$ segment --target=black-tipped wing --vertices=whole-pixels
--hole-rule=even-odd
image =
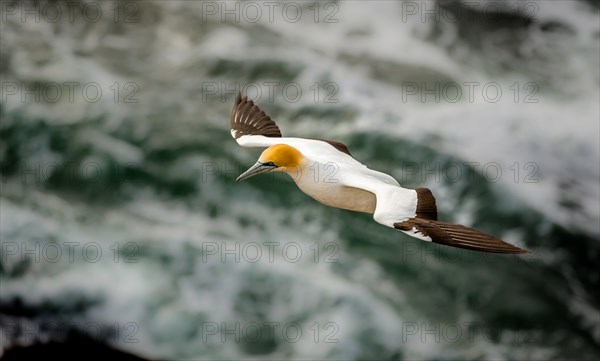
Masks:
[[[232,111],[230,124],[232,137],[241,145],[247,147],[265,147],[281,142],[278,140],[266,138],[281,138],[282,136],[280,129],[274,121],[251,100],[246,96],[242,96],[241,92],[238,92],[235,104]],[[351,155],[346,145],[341,142],[317,138],[303,138],[306,139],[318,140],[329,144],[339,151]],[[249,137],[240,138],[244,136],[251,136]]]
[[[403,231],[408,231],[415,230],[422,235],[430,237],[433,242],[450,246],[479,251],[497,253],[509,253],[513,254],[528,253],[528,251],[519,248],[494,237],[461,225],[420,218],[411,218],[406,221],[395,223],[394,227]]]
[[[251,100],[246,96],[242,96],[241,92],[238,92],[235,104],[232,111],[230,124],[232,136],[237,140],[239,138],[245,135],[258,135],[268,137],[280,137],[282,136],[279,128],[275,122]]]

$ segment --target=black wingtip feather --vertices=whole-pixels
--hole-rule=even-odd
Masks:
[[[401,222],[395,223],[394,227],[403,231],[409,231],[414,228],[419,233],[429,237],[435,243],[446,245],[454,247],[492,253],[517,254],[524,254],[530,252],[505,242],[492,236],[462,225],[455,224],[417,217]]]
[[[235,104],[232,110],[230,124],[232,133],[236,139],[245,135],[260,135],[268,137],[281,137],[281,131],[275,122],[251,100],[246,96],[242,96],[242,92],[238,92],[236,98]]]

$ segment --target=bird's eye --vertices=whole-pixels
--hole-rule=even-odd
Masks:
[[[270,166],[275,166],[275,163],[273,162],[267,162],[269,163],[265,163],[265,165]]]

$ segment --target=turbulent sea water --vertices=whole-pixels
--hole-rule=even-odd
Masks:
[[[120,350],[150,359],[483,359],[598,359],[600,355],[600,127],[600,27],[598,3],[584,1],[378,2],[342,1],[327,3],[149,1],[109,3],[26,2],[27,10],[3,0],[0,56],[2,81],[0,164],[2,173],[0,291],[2,349],[63,340],[76,330]],[[398,179],[406,187],[428,186],[436,195],[441,219],[470,225],[533,251],[526,256],[494,256],[430,245],[376,224],[369,215],[326,208],[303,194],[284,176],[264,176],[236,184],[235,178],[255,161],[260,150],[239,148],[228,132],[229,115],[237,89],[249,94],[279,125],[285,135],[336,139],[347,144],[355,158]]]

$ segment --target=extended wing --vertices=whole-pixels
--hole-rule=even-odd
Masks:
[[[397,229],[413,237],[423,240],[455,247],[480,251],[496,253],[527,253],[528,251],[521,249],[492,236],[462,225],[438,221],[435,199],[428,188],[419,188],[415,190],[407,189],[386,183],[377,178],[357,172],[348,174],[341,174],[338,178],[342,184],[372,192],[376,197],[376,208],[374,214],[375,221],[386,226]]]

